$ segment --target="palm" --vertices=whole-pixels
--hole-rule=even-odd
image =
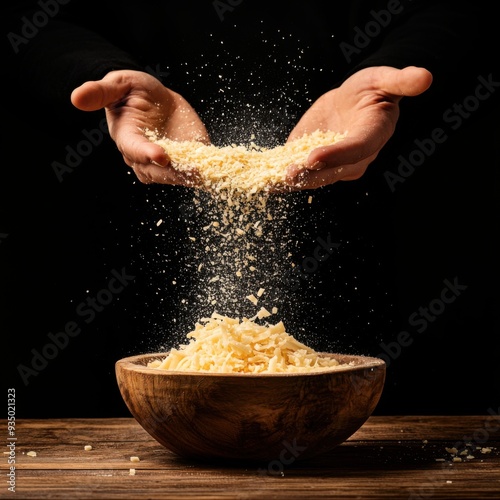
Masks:
[[[147,183],[187,184],[189,180],[169,167],[169,159],[162,147],[151,143],[145,134],[146,130],[154,131],[159,135],[175,140],[196,140],[209,143],[208,134],[202,122],[194,110],[180,95],[165,87],[157,80],[148,74],[134,71],[119,71],[109,73],[103,80],[96,82],[87,82],[73,92],[72,100],[77,108],[90,111],[105,108],[110,134],[123,156],[125,163],[132,167],[140,181]]]
[[[361,177],[394,132],[399,116],[399,102],[404,95],[417,95],[426,90],[431,82],[430,73],[420,68],[409,68],[405,71],[392,68],[379,67],[362,70],[352,76],[339,87],[322,95],[303,116],[290,135],[289,141],[318,129],[346,133],[346,138],[335,144],[313,150],[309,156],[306,170],[291,166],[288,171],[288,178],[291,186],[300,189],[314,188],[341,180],[352,180]]]

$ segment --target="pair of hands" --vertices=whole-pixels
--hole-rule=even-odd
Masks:
[[[316,188],[343,180],[354,180],[360,178],[393,134],[399,115],[399,101],[405,96],[416,96],[424,92],[431,85],[432,75],[425,69],[411,66],[400,70],[392,67],[372,67],[361,70],[344,81],[342,85],[320,96],[304,114],[290,134],[288,142],[318,129],[347,133],[346,138],[333,145],[317,148],[310,152],[305,170],[291,164],[287,170],[287,185],[292,190]],[[110,133],[125,161],[134,171],[138,179],[144,183],[157,183],[177,185],[189,185],[189,179],[171,167],[168,155],[161,147],[151,142],[143,133],[144,129],[156,130],[173,140],[194,140],[209,144],[210,140],[207,130],[196,112],[182,96],[168,88],[148,73],[130,70],[111,71],[101,81],[89,81],[74,90],[71,96],[72,104],[82,111],[94,111],[104,108]]]

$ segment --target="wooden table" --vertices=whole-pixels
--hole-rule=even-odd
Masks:
[[[15,448],[4,447],[4,457],[1,462],[0,498],[25,499],[174,499],[178,498],[223,499],[355,498],[360,499],[500,499],[500,416],[491,410],[491,416],[372,416],[358,432],[329,455],[307,461],[277,460],[264,464],[215,463],[210,464],[194,463],[177,457],[157,443],[132,419],[82,419],[20,420],[16,421]],[[8,490],[9,483],[5,481],[9,458],[15,457],[15,471],[11,477],[15,484],[15,494]],[[7,425],[3,419],[2,427],[8,442]],[[129,457],[139,457],[140,461],[134,463]],[[29,451],[35,451],[37,456],[28,456]],[[92,446],[91,450],[85,450],[86,445]]]

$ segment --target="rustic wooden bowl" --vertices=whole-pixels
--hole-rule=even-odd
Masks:
[[[300,374],[232,374],[175,372],[147,367],[149,361],[165,358],[166,353],[153,353],[124,358],[116,362],[116,377],[121,394],[131,413],[146,431],[161,444],[178,455],[190,459],[219,459],[269,461],[275,460],[292,461],[308,458],[330,451],[357,431],[372,413],[380,398],[385,381],[386,365],[382,359],[362,356],[331,354],[342,363],[353,363],[344,367],[321,372]]]

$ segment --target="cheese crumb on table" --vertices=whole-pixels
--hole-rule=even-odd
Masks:
[[[130,459],[131,462],[139,462],[140,460],[141,459],[137,456],[131,456]]]
[[[34,451],[29,451],[28,453],[27,451],[27,456],[34,457],[38,456],[36,455],[38,454]]]
[[[90,451],[94,448],[90,445],[85,445],[84,448],[85,451]]]
[[[136,475],[136,469],[132,468],[130,469],[129,470],[129,475]]]

